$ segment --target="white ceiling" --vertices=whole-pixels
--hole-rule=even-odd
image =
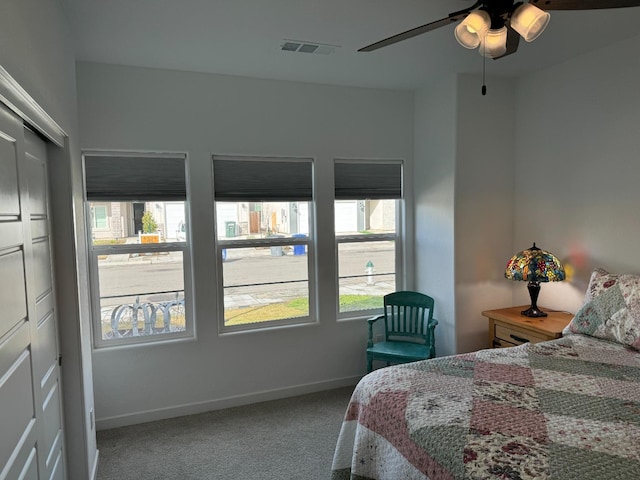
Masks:
[[[475,51],[467,50],[458,45],[451,25],[370,53],[358,53],[357,49],[384,38],[444,17],[449,13],[471,5],[473,0],[60,0],[73,31],[78,60],[317,83],[398,89],[415,89],[428,83],[432,77],[451,72],[482,73],[482,57]],[[519,51],[498,61],[487,60],[487,75],[519,75],[561,62],[581,53],[640,34],[640,7],[590,11],[553,12],[549,27],[536,41],[529,44],[521,40]],[[339,46],[333,54],[323,55],[280,51],[284,38]]]

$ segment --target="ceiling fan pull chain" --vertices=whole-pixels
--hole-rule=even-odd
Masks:
[[[486,57],[483,53],[482,57],[483,61],[482,84],[481,92],[483,96],[485,96],[487,91],[486,82],[485,83],[486,71]],[[485,42],[482,42],[482,49],[486,48],[485,46]]]

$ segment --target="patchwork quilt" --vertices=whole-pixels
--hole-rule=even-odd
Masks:
[[[332,479],[391,480],[427,479],[576,479],[640,479],[640,353],[620,344],[575,333],[554,341],[503,349],[494,349],[395,366],[377,370],[363,378],[354,391],[343,422],[333,460]]]

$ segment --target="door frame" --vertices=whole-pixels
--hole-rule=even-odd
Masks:
[[[68,259],[67,251],[60,255],[65,257],[65,278],[68,280],[71,273],[75,284],[68,287],[72,294],[72,315],[66,316],[60,315],[60,289],[56,289],[58,310],[58,332],[65,331],[64,338],[60,338],[60,353],[63,360],[64,369],[61,375],[62,381],[64,432],[67,458],[66,463],[69,478],[86,478],[93,479],[97,478],[98,453],[96,447],[95,423],[90,343],[89,322],[81,328],[83,306],[88,305],[88,294],[85,300],[79,280],[78,259],[82,249],[77,240],[77,227],[71,219],[73,243],[69,247],[72,252],[72,259]],[[47,148],[50,163],[62,171],[62,175],[72,184],[73,172],[72,154],[68,135],[58,124],[22,86],[0,64],[0,102],[24,121],[23,122],[50,142]],[[57,261],[58,253],[54,251],[55,274],[54,283],[58,283],[62,262]],[[75,196],[67,191],[70,199],[69,210],[74,211]],[[54,229],[52,239],[54,245],[58,243]]]

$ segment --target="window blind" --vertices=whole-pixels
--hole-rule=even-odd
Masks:
[[[88,201],[133,201],[137,200],[152,201],[186,201],[185,162],[184,158],[147,157],[89,155],[85,155],[85,184]]]
[[[335,185],[335,200],[381,199],[397,199],[402,198],[402,162],[386,162],[346,161],[336,160],[334,167]]]
[[[273,158],[239,157],[229,157],[213,156],[214,180],[214,193],[216,201],[312,201],[312,160],[304,158],[289,159]]]

